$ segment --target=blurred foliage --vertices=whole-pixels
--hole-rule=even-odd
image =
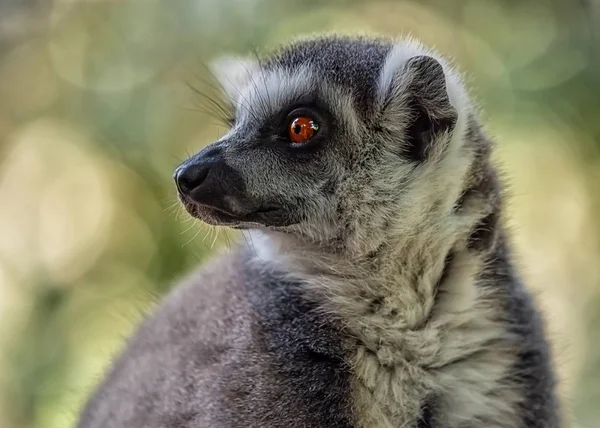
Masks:
[[[524,274],[546,309],[567,397],[579,426],[600,427],[600,253],[598,244],[600,220],[600,120],[600,2],[593,0],[442,0],[418,1],[162,0],[3,0],[0,7],[0,293],[0,426],[18,428],[71,426],[82,403],[110,360],[145,312],[183,274],[237,235],[225,231],[217,232],[180,215],[170,175],[180,160],[225,132],[198,110],[187,82],[207,93],[212,83],[205,64],[219,54],[272,47],[300,34],[321,31],[381,32],[390,35],[413,34],[453,58],[463,71],[498,142],[498,155],[511,182],[510,218]]]

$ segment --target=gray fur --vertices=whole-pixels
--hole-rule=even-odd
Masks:
[[[337,325],[314,315],[314,303],[302,298],[296,282],[286,279],[283,274],[252,262],[247,251],[242,250],[231,255],[215,259],[205,268],[185,280],[141,327],[137,334],[129,341],[125,354],[117,360],[110,373],[85,410],[79,426],[116,428],[261,427],[293,428],[325,426],[347,428],[352,426],[349,396],[349,378]]]
[[[173,292],[139,330],[84,410],[80,428],[121,427],[407,427],[422,428],[521,427],[557,428],[561,425],[551,356],[540,314],[511,262],[510,247],[502,221],[502,189],[489,155],[493,146],[480,127],[475,110],[458,75],[441,56],[415,42],[351,37],[323,37],[298,41],[260,60],[216,61],[215,68],[235,108],[236,121],[228,134],[187,161],[182,168],[211,159],[233,173],[221,176],[222,184],[211,184],[210,202],[205,194],[181,198],[190,213],[209,223],[250,230],[252,251],[241,250],[212,263]],[[318,145],[308,150],[293,150],[281,135],[280,126],[291,109],[308,106],[319,113],[325,124]]]

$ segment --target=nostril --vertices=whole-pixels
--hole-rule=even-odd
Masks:
[[[175,182],[180,193],[187,195],[193,190],[201,185],[209,174],[210,169],[208,166],[199,164],[194,164],[178,168],[175,173]]]

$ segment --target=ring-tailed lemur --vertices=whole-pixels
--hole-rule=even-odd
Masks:
[[[256,61],[229,57],[215,62],[215,70],[232,102],[233,120],[230,132],[180,165],[174,174],[180,198],[190,214],[208,223],[249,230],[253,244],[215,259],[173,291],[133,337],[83,411],[79,428],[321,427],[407,428],[548,428],[561,427],[553,366],[542,319],[513,264],[501,216],[501,186],[490,160],[491,144],[479,124],[476,112],[457,74],[441,56],[415,42],[351,36],[327,36],[300,40]]]

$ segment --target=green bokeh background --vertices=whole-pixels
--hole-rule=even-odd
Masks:
[[[212,91],[206,63],[218,55],[271,47],[304,33],[327,31],[377,32],[389,35],[413,34],[451,57],[461,68],[490,132],[498,142],[498,157],[510,185],[509,215],[523,273],[545,309],[560,369],[561,389],[577,427],[600,427],[600,37],[600,2],[567,0],[361,1],[221,0],[62,0],[2,0],[0,12],[0,428],[61,428],[73,425],[82,402],[141,317],[179,277],[214,252],[240,240],[233,232],[213,230],[189,219],[177,206],[171,175],[177,163],[226,131],[197,109],[202,100],[194,97],[186,82],[207,93]]]

